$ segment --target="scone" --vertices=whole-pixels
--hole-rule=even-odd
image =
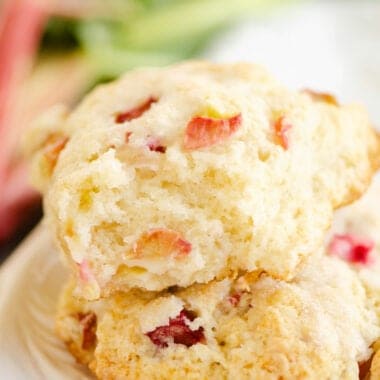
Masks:
[[[60,247],[77,276],[79,285],[78,293],[90,300],[134,287],[158,291],[174,285],[183,287],[225,277],[240,270],[251,271],[262,270],[279,279],[291,279],[308,256],[319,249],[332,218],[333,209],[353,201],[364,191],[380,159],[379,140],[369,123],[366,112],[357,105],[339,106],[332,98],[287,90],[259,67],[251,64],[218,64],[192,62],[165,68],[150,68],[133,71],[114,83],[100,87],[92,93],[68,116],[58,109],[45,118],[29,139],[34,158],[35,181],[45,193],[45,212]]]
[[[355,272],[345,263],[336,258],[325,256],[305,266],[301,273],[289,283],[271,278],[262,273],[249,274],[233,280],[226,279],[203,285],[194,285],[184,290],[174,289],[159,293],[134,290],[127,293],[116,293],[111,298],[90,302],[73,298],[73,283],[66,288],[61,300],[57,325],[59,334],[79,360],[87,364],[99,379],[216,379],[294,380],[305,379],[358,379],[359,365],[370,357],[372,344],[380,335],[378,319]]]

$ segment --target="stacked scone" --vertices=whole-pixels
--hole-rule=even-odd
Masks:
[[[191,62],[167,68],[142,69],[129,73],[116,82],[100,87],[92,93],[70,114],[60,107],[53,109],[41,119],[28,138],[29,150],[33,156],[33,178],[44,194],[46,220],[72,273],[59,305],[57,331],[75,356],[102,379],[358,379],[360,367],[369,374],[369,361],[380,335],[380,255],[375,248],[380,241],[380,215],[365,199],[344,211],[334,233],[326,234],[332,222],[334,209],[355,201],[366,189],[380,163],[380,141],[370,125],[366,112],[358,105],[340,106],[333,97],[308,91],[294,92],[287,90],[258,66],[247,64],[221,65],[199,62]],[[373,361],[373,376],[379,376],[380,359]]]

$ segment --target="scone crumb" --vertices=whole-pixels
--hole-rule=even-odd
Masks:
[[[96,340],[96,333],[97,317],[95,313],[91,312],[84,313],[78,313],[78,317],[80,324],[82,328],[82,345],[81,345],[83,350],[88,350],[95,346]]]
[[[140,321],[140,327],[143,334],[147,334],[149,332],[154,330],[159,326],[163,326],[169,324],[170,319],[176,318],[184,308],[184,303],[179,297],[173,296],[162,298],[155,301],[150,302],[144,307],[145,311],[145,318]]]
[[[147,333],[146,334],[156,346],[163,348],[167,347],[171,342],[178,344],[185,345],[186,347],[190,347],[195,344],[200,343],[205,343],[204,329],[201,325],[197,330],[192,330],[188,323],[196,320],[196,314],[190,310],[184,309],[174,318],[170,318],[168,325],[159,326],[154,330]]]

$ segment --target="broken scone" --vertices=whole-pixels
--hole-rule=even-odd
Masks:
[[[377,316],[356,273],[345,263],[335,258],[325,256],[309,263],[290,283],[273,279],[264,274],[254,273],[237,278],[211,282],[203,285],[194,285],[184,290],[172,289],[161,293],[133,290],[126,293],[116,293],[110,298],[90,302],[73,297],[74,284],[70,283],[63,294],[60,305],[57,325],[59,334],[77,358],[89,366],[99,379],[255,379],[259,380],[330,379],[358,379],[360,365],[371,357],[371,344],[379,337],[380,331]],[[94,321],[90,327],[86,320]]]
[[[249,64],[215,64],[203,62],[190,62],[166,68],[136,69],[115,82],[95,89],[72,113],[54,112],[31,134],[29,151],[33,153],[35,183],[45,192],[45,213],[59,246],[77,277],[77,293],[91,300],[117,291],[135,288],[159,291],[171,286],[186,286],[223,278],[239,271],[263,271],[279,279],[292,279],[306,258],[319,250],[332,219],[333,210],[356,199],[365,189],[379,161],[379,140],[369,123],[366,112],[357,105],[339,105],[331,98],[325,98],[313,93],[288,91],[260,67]]]

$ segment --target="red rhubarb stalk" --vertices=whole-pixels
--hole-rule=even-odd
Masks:
[[[1,13],[0,26],[0,59],[1,63],[0,76],[0,139],[1,143],[0,156],[0,180],[6,171],[14,149],[15,136],[19,137],[17,133],[18,126],[13,125],[15,117],[13,105],[16,101],[20,85],[27,76],[31,67],[32,61],[37,50],[46,14],[38,5],[34,0],[8,0],[5,4]]]
[[[37,50],[44,22],[46,18],[46,12],[41,9],[34,0],[7,0],[2,7],[0,15],[0,58],[1,64],[0,75],[0,195],[2,200],[0,210],[0,241],[4,240],[17,225],[22,216],[22,208],[36,199],[36,195],[27,184],[25,171],[22,164],[16,160],[15,153],[19,136],[18,130],[22,127],[15,122],[17,111],[15,107],[16,101],[20,92],[19,90],[24,79],[28,76],[34,56]]]

